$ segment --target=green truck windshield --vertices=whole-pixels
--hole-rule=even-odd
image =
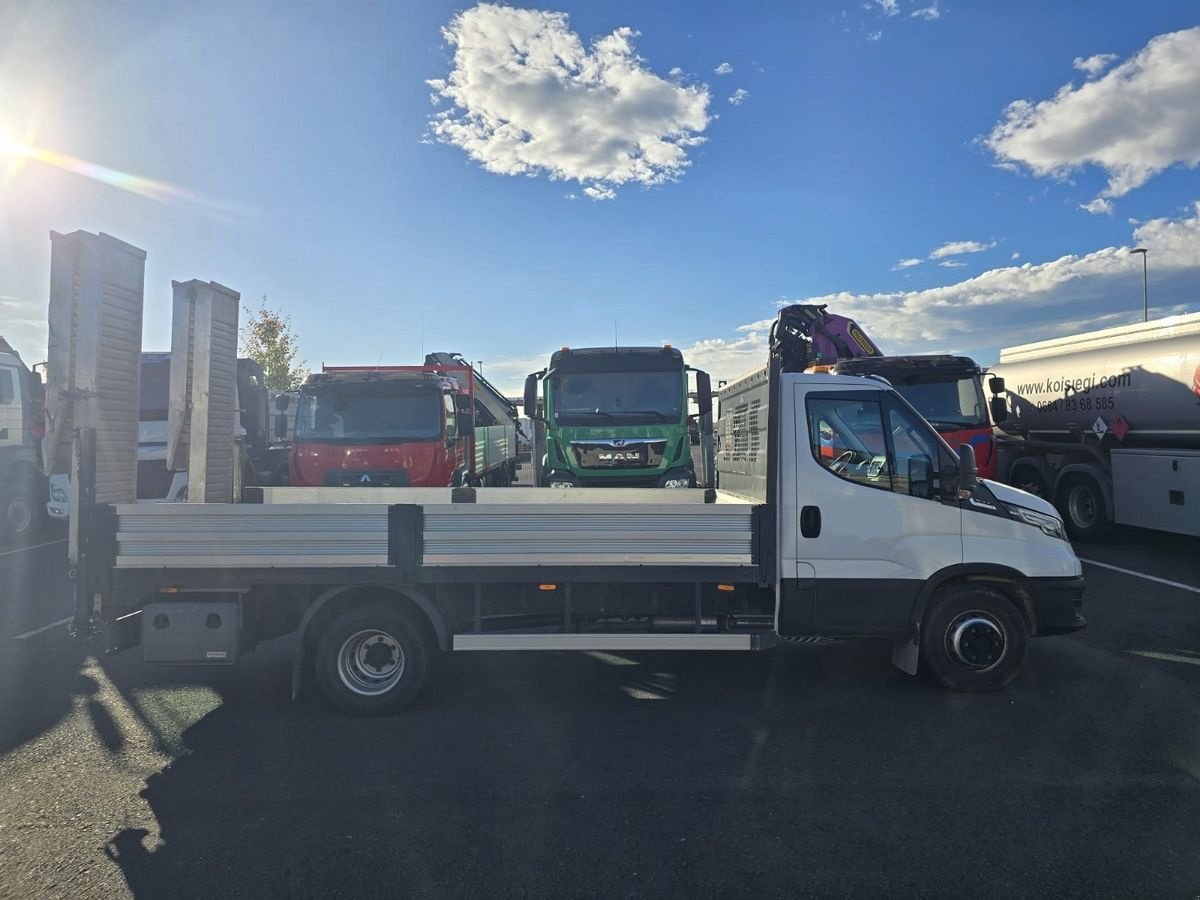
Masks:
[[[679,371],[651,371],[647,372],[580,373],[559,375],[552,379],[555,424],[563,426],[587,426],[609,424],[616,422],[624,424],[679,424],[683,414],[683,386]]]

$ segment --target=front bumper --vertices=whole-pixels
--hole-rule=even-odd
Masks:
[[[1034,621],[1034,634],[1039,636],[1069,633],[1084,628],[1087,623],[1081,612],[1083,595],[1086,585],[1085,579],[1081,576],[1072,577],[1038,578],[1029,579],[1028,584]]]

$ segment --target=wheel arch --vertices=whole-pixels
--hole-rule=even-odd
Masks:
[[[918,594],[913,609],[910,623],[913,640],[919,642],[920,627],[925,619],[929,603],[938,591],[959,583],[982,583],[1002,591],[1019,610],[1031,635],[1036,630],[1036,622],[1026,577],[1016,569],[1004,565],[989,563],[968,563],[950,566],[938,571],[928,578]]]
[[[296,630],[292,675],[292,698],[296,699],[300,694],[305,664],[312,652],[319,629],[314,630],[313,622],[326,622],[338,613],[353,607],[383,600],[403,609],[416,609],[420,612],[419,621],[428,627],[439,649],[447,652],[452,648],[450,630],[435,604],[422,593],[410,587],[387,585],[342,585],[327,589],[308,605]]]

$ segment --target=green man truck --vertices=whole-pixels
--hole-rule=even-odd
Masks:
[[[698,486],[689,430],[689,398],[694,397],[699,422],[711,422],[711,383],[707,373],[686,366],[681,352],[668,345],[661,347],[563,348],[552,355],[549,367],[526,378],[524,394],[525,413],[535,422],[534,461],[540,487],[646,487],[689,488]],[[695,373],[695,394],[689,392],[689,373]]]

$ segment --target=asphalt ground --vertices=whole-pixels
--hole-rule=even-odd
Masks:
[[[419,704],[395,718],[353,719],[331,713],[317,699],[290,701],[287,639],[265,645],[230,669],[173,669],[142,666],[135,651],[110,658],[65,634],[70,600],[62,541],[0,554],[0,897],[33,897],[714,896],[1195,897],[1200,893],[1200,562],[1198,541],[1130,531],[1110,545],[1078,548],[1089,580],[1084,632],[1034,641],[1025,672],[1005,692],[979,696],[955,695],[892,669],[886,645],[848,642],[786,647],[763,654],[463,654],[446,657]]]

